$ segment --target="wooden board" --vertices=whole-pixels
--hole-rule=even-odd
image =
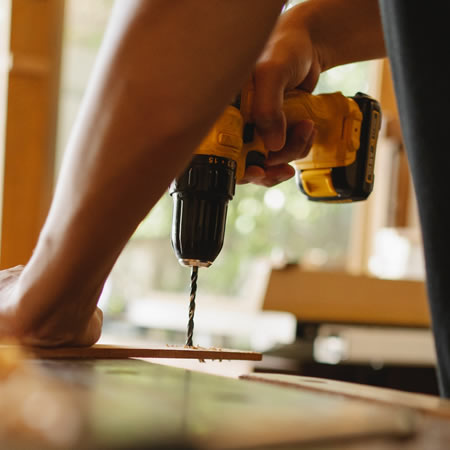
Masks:
[[[169,358],[188,359],[211,360],[240,360],[259,361],[263,358],[261,353],[226,349],[193,347],[189,348],[168,346],[164,347],[135,347],[98,344],[91,347],[35,348],[26,349],[26,353],[32,358],[49,359],[112,359],[135,358]],[[0,345],[0,350],[6,346]]]
[[[46,434],[40,433],[41,439],[56,436],[63,439],[57,449],[94,448],[100,450],[149,448],[208,449],[304,448],[307,443],[328,443],[333,450],[338,443],[360,442],[363,449],[373,439],[381,439],[383,444],[377,447],[393,449],[398,437],[413,437],[415,432],[415,415],[406,409],[382,405],[311,391],[228,378],[183,370],[133,359],[117,360],[31,360],[26,362],[22,370],[11,374],[0,386],[0,415],[2,422],[0,429],[0,448],[38,448],[55,450],[55,446],[40,446],[35,433],[44,422]]]
[[[294,387],[302,389],[312,390],[334,394],[397,406],[401,406],[411,408],[425,413],[443,417],[450,419],[450,401],[436,396],[412,393],[398,390],[376,387],[353,383],[320,378],[281,374],[271,374],[259,373],[240,376],[244,379],[263,382],[284,386]]]
[[[8,78],[8,97],[4,161],[3,204],[1,232],[1,267],[5,268],[26,263],[31,255],[48,211],[53,192],[54,166],[58,105],[60,64],[64,17],[64,1],[56,0],[15,0],[11,2],[11,24],[10,49],[12,56],[12,65]]]
[[[295,315],[299,321],[309,322],[346,323],[391,325],[429,327],[430,321],[424,282],[419,281],[405,280],[389,280],[363,276],[355,276],[342,272],[302,270],[300,266],[295,265],[280,269],[273,269],[270,276],[262,309],[269,310],[286,311]]]

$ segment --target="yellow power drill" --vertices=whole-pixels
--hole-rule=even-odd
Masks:
[[[232,105],[227,107],[195,152],[191,162],[181,176],[174,180],[169,189],[174,202],[171,243],[181,265],[196,267],[209,267],[223,248],[228,202],[234,197],[236,182],[243,178],[246,167],[253,165],[263,166],[268,153],[252,121],[251,115],[254,86],[249,81]],[[374,181],[374,165],[377,140],[381,122],[381,111],[378,101],[360,92],[352,97],[346,97],[340,93],[313,95],[301,90],[294,90],[286,93],[283,107],[288,127],[304,119],[313,120],[317,131],[312,148],[306,158],[292,162],[296,170],[296,178],[299,188],[311,200],[329,202],[351,202],[366,199],[372,190]]]

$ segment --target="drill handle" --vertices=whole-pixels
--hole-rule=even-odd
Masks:
[[[305,91],[296,89],[285,93],[283,108],[288,128],[302,120],[313,120],[317,132],[312,149],[306,158],[293,162],[298,169],[319,169],[336,167],[349,164],[355,159],[357,151],[360,145],[360,138],[362,115],[359,107],[355,101],[339,92],[328,94],[313,95]],[[243,147],[237,169],[237,182],[244,176],[245,168],[252,165],[264,166],[264,160],[268,155],[262,139],[257,132],[254,124],[247,123],[252,121],[251,109],[254,93],[253,83],[249,82],[242,90],[240,110],[245,123],[244,130]]]
[[[356,158],[356,153],[360,146],[360,136],[363,116],[357,102],[339,92],[315,95],[299,90],[294,90],[286,93],[283,108],[286,118],[288,127],[302,120],[313,120],[316,131],[313,147],[307,157],[293,163],[298,169],[320,169],[337,167],[350,164]]]

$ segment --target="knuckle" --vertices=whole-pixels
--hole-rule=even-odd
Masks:
[[[96,314],[98,319],[101,324],[103,323],[104,318],[104,314],[102,310],[98,306],[96,309]]]
[[[254,111],[254,118],[258,125],[262,127],[266,127],[271,126],[278,121],[279,121],[279,117],[280,113],[275,107],[266,105],[266,106],[258,108]]]
[[[284,70],[285,64],[282,63],[282,61],[272,58],[268,59],[265,59],[257,63],[255,70],[255,76],[264,78],[268,76],[273,77],[281,76],[281,75]]]
[[[279,183],[278,180],[276,180],[271,178],[267,178],[261,181],[264,186],[269,188],[274,186],[278,184]]]

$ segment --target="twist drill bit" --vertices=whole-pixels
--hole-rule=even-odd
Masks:
[[[192,266],[191,281],[190,299],[189,310],[189,317],[187,331],[187,335],[186,346],[191,347],[193,346],[193,338],[194,320],[195,306],[195,302],[197,287],[198,270],[198,266]]]

